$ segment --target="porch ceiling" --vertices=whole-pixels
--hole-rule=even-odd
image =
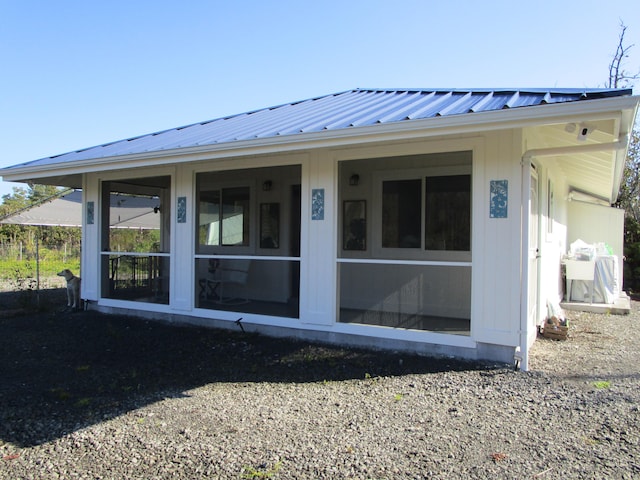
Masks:
[[[541,150],[550,148],[559,149],[566,148],[568,153],[549,156],[555,163],[559,170],[566,178],[571,189],[582,191],[610,202],[614,202],[621,174],[619,161],[624,161],[622,153],[609,146],[619,139],[617,122],[613,118],[583,123],[577,122],[570,122],[537,127],[531,130],[530,140],[527,147]],[[591,131],[584,140],[578,138],[580,131],[586,125]],[[590,148],[594,150],[580,152]],[[598,152],[600,144],[603,148]]]

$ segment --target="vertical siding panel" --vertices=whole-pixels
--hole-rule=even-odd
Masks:
[[[196,290],[194,270],[195,229],[195,207],[194,203],[195,193],[192,168],[179,165],[173,179],[173,185],[171,199],[173,224],[171,250],[172,254],[171,277],[171,305],[174,310],[191,310],[194,300],[194,294]],[[186,223],[177,223],[177,207],[178,197],[186,197]]]
[[[474,196],[481,217],[476,220],[484,225],[477,240],[479,252],[474,252],[474,264],[477,294],[480,298],[475,303],[474,329],[473,334],[476,341],[485,343],[514,346],[518,344],[520,300],[520,202],[521,196],[520,181],[521,173],[518,135],[511,131],[503,131],[490,134],[486,137],[486,145],[483,164],[479,169],[480,180],[474,184],[481,190]],[[508,180],[508,203],[507,218],[489,218],[490,180]]]
[[[81,270],[80,275],[83,279],[81,283],[81,297],[86,300],[95,301],[99,300],[100,270],[99,266],[100,258],[100,214],[100,202],[99,181],[96,175],[92,174],[84,174],[83,179],[82,206],[82,237],[81,260]],[[93,202],[93,224],[87,225],[87,202]]]
[[[303,162],[302,171],[301,285],[300,304],[300,319],[302,323],[325,325],[333,325],[336,319],[336,257],[337,245],[336,234],[337,230],[336,183],[337,179],[336,162],[326,157],[324,153],[316,152],[311,154],[308,161]],[[312,220],[311,194],[317,189],[324,190],[324,218],[320,220]]]

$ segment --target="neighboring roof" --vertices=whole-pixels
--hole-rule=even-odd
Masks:
[[[82,227],[82,192],[78,190],[66,191],[39,204],[19,211],[6,217],[0,218],[0,223],[7,224],[74,227]],[[110,215],[112,228],[159,229],[159,218],[154,209],[160,204],[157,198],[116,194],[112,194],[110,199],[111,209]]]
[[[631,89],[576,89],[558,88],[551,89],[356,89],[234,115],[126,139],[24,163],[4,170],[9,171],[23,167],[44,167],[79,161],[222,144],[273,137],[294,136],[299,134],[339,130],[399,122],[408,122],[424,119],[552,104],[574,102],[632,95]]]

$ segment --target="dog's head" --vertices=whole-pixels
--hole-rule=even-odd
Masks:
[[[67,281],[68,280],[74,277],[73,273],[68,269],[65,269],[60,272],[57,273],[57,277],[58,276],[64,277]]]

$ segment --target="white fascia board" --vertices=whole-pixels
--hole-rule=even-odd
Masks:
[[[122,169],[129,169],[214,159],[287,152],[319,148],[339,147],[367,143],[403,140],[454,134],[476,133],[509,128],[519,128],[544,124],[605,119],[617,119],[621,121],[620,134],[630,133],[634,115],[624,115],[625,112],[635,112],[640,102],[640,96],[631,96],[535,106],[477,113],[456,115],[351,128],[264,138],[185,148],[152,151],[118,156],[93,158],[77,161],[35,166],[9,167],[0,171],[5,181],[19,181],[36,176],[41,178]]]

